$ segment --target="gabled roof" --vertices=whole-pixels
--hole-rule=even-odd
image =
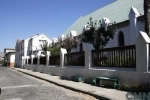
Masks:
[[[43,35],[49,39],[50,41],[51,39],[43,33],[39,34],[36,34],[26,39],[23,40],[27,40],[27,41],[32,38],[33,39],[42,35]]]
[[[135,7],[131,7],[131,11],[129,12],[133,11],[135,14],[136,15],[140,15],[138,11]]]
[[[50,38],[43,33],[39,34],[37,36],[33,37],[30,38],[36,38],[42,35],[43,35],[49,39],[51,42],[52,40]]]
[[[98,20],[102,20],[103,17],[109,18],[111,22],[112,22],[116,21],[114,22],[119,23],[127,20],[130,18],[128,17],[131,7],[135,7],[142,16],[144,14],[143,5],[143,0],[116,0],[116,1],[112,3],[97,10],[85,16],[80,17],[77,21],[70,26],[63,34],[69,34],[71,30],[74,30],[78,33],[76,34],[80,34],[82,32],[84,24],[85,26],[89,20],[89,19],[91,16],[93,21]]]
[[[24,41],[28,40],[27,41],[32,38],[36,37],[40,34],[36,34],[32,36],[25,39],[24,40]]]

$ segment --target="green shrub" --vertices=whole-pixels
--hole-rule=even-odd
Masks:
[[[59,42],[58,42],[60,47],[63,48],[65,48],[69,54],[71,51],[71,49],[77,49],[77,47],[81,42],[79,37],[78,36],[71,38],[69,36],[65,36],[67,37],[63,40],[60,38],[59,37]]]
[[[60,55],[60,47],[52,47],[54,48],[50,48],[49,50],[52,56],[53,55]]]
[[[120,89],[125,91],[132,92],[149,92],[150,90],[150,84],[147,82],[141,82],[143,81],[136,82],[132,82],[129,80],[125,81],[122,85],[121,83]]]
[[[3,64],[4,61],[2,60],[1,59],[0,64]]]

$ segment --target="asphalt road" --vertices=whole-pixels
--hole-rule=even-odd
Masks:
[[[1,89],[0,100],[95,100],[95,98],[88,95],[87,95],[80,93],[69,90],[55,85],[45,81],[29,76],[15,70],[4,67],[0,67],[0,85]]]

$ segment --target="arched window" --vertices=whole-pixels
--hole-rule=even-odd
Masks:
[[[124,40],[124,35],[122,31],[120,31],[118,35],[118,45],[120,46],[124,46],[125,45]]]

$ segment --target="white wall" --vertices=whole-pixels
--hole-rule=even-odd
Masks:
[[[118,47],[118,34],[121,30],[122,31],[124,35],[124,39],[125,45],[132,45],[130,38],[132,36],[133,37],[136,35],[129,35],[131,34],[130,31],[130,26],[128,25],[126,25],[122,27],[117,29],[116,34],[115,32],[115,37],[108,42],[108,44],[104,47],[107,48],[114,47]],[[137,37],[139,35],[139,31],[145,31],[144,26],[145,23],[143,22],[139,21],[137,22],[138,26],[137,24],[138,29],[137,27],[138,31],[136,34]],[[77,49],[72,49],[72,52],[78,52],[80,50],[78,45]],[[92,45],[90,43],[89,45],[91,48],[91,50],[94,49]],[[83,52],[85,49],[85,43],[83,43]],[[135,43],[136,41],[136,39],[133,40],[135,41],[131,41]]]
[[[120,31],[122,31],[124,35],[124,39],[125,45],[131,45],[130,38],[129,39],[130,35],[130,27],[126,25],[127,26],[122,27],[117,29],[113,39],[110,39],[110,40],[106,46],[105,47],[105,48],[118,47],[119,43],[118,42],[118,35]]]
[[[141,21],[138,21],[137,25],[138,23],[138,31],[142,31],[145,32],[145,27],[144,29],[145,25],[145,22]]]
[[[10,57],[10,62],[13,63],[15,62],[15,54],[11,54]]]
[[[28,43],[29,39],[25,39],[27,40],[24,40],[24,56],[26,57],[28,54]]]
[[[124,82],[129,79],[130,81],[137,82],[141,81],[146,82],[150,82],[149,77],[150,79],[150,73],[136,72],[135,68],[131,69],[125,68],[118,68],[114,69],[110,68],[111,69],[107,68],[103,68],[97,69],[93,68],[89,69],[85,69],[84,66],[80,67],[74,66],[76,67],[68,67],[70,66],[66,67],[66,65],[64,68],[52,66],[45,66],[29,65],[25,65],[25,68],[28,69],[36,71],[41,72],[48,74],[53,74],[61,76],[68,78],[71,78],[71,76],[81,76],[85,78],[89,78],[88,77],[92,78],[97,77],[101,77],[103,76],[104,77],[117,78],[121,81],[119,82]]]
[[[124,36],[125,45],[131,45],[130,38],[129,39],[130,35],[130,27],[126,25],[127,26],[122,27],[117,29],[113,39],[110,39],[110,40],[106,46],[105,47],[105,48],[118,47],[118,34],[121,30],[123,32]],[[72,52],[78,52],[80,50],[78,45],[77,49],[72,49]],[[83,51],[85,51],[86,43],[82,43],[83,45]],[[90,49],[93,50],[94,48],[92,44],[89,44]]]

